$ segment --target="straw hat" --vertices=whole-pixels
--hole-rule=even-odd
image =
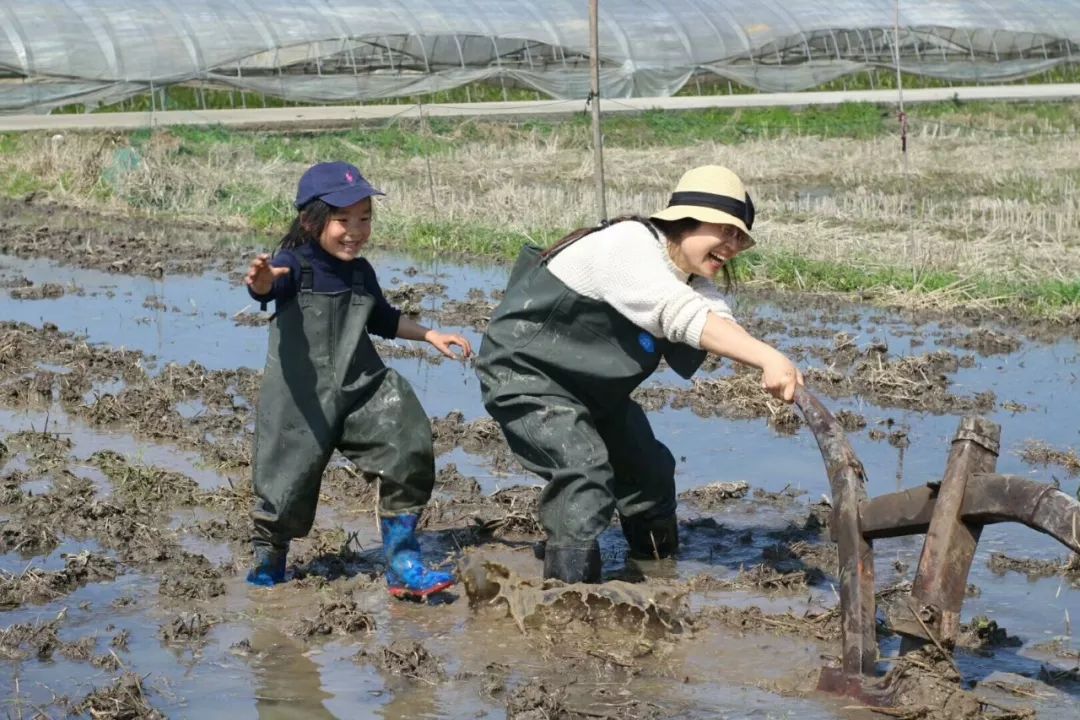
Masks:
[[[755,217],[753,204],[740,179],[727,167],[708,165],[689,170],[681,178],[665,209],[651,215],[652,218],[671,221],[691,218],[707,223],[734,225],[748,235]]]

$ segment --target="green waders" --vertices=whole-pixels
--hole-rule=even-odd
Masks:
[[[634,556],[667,557],[676,550],[674,457],[655,437],[643,409],[629,397],[632,391],[658,367],[662,355],[685,377],[694,373],[706,353],[655,338],[622,316],[609,305],[574,292],[548,270],[535,247],[524,249],[512,271],[506,294],[489,323],[475,364],[486,409],[500,425],[510,447],[522,464],[548,482],[541,493],[540,520],[548,535],[544,575],[570,581],[599,581],[600,563],[597,538],[609,524],[616,508]]]
[[[409,384],[393,370],[384,367],[365,328],[376,300],[365,291],[358,271],[351,292],[320,294],[312,292],[312,269],[302,260],[301,287],[295,299],[280,307],[271,326],[269,350],[257,409],[253,479],[256,502],[253,512],[255,551],[268,546],[283,551],[291,539],[305,536],[313,525],[322,474],[334,449],[338,449],[360,469],[379,476],[380,516],[420,512],[430,497],[434,481],[434,459],[429,420]]]

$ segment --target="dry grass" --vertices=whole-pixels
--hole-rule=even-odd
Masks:
[[[913,138],[906,172],[895,137],[865,139],[794,137],[729,145],[702,143],[689,147],[609,148],[606,153],[609,214],[658,209],[684,169],[706,162],[726,163],[742,175],[757,200],[760,220],[755,232],[761,250],[790,252],[803,258],[871,269],[881,266],[955,272],[963,276],[992,276],[1015,282],[1074,279],[1080,275],[1080,173],[1073,158],[1080,157],[1080,138],[1075,135],[1016,137],[994,136],[943,136],[927,133]],[[384,243],[402,241],[394,235],[422,223],[484,227],[524,238],[592,222],[595,216],[590,153],[565,144],[557,133],[519,134],[490,143],[469,142],[425,157],[359,147],[338,136],[321,140],[309,160],[336,155],[354,162],[389,194],[379,206]],[[32,176],[56,201],[121,211],[136,209],[218,221],[227,226],[244,227],[260,212],[287,213],[295,181],[308,162],[286,161],[252,142],[209,142],[198,152],[185,152],[182,139],[162,131],[141,145],[139,166],[127,173],[112,171],[116,150],[128,142],[123,136],[71,135],[57,142],[44,135],[33,139],[29,150],[0,155],[0,174]],[[284,143],[283,137],[267,137],[261,143]]]

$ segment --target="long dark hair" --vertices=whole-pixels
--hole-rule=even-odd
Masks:
[[[297,248],[309,242],[317,242],[329,220],[334,208],[320,199],[314,199],[305,205],[298,213],[294,219],[288,231],[282,239],[278,249],[280,250]]]
[[[701,222],[693,218],[684,218],[672,221],[645,217],[639,215],[629,214],[620,216],[591,227],[576,229],[553,244],[541,253],[541,258],[546,261],[562,250],[581,239],[608,226],[627,221],[633,221],[645,225],[659,241],[662,235],[667,241],[678,243],[688,234],[700,227]],[[734,268],[736,259],[732,258],[722,266],[725,292],[731,293],[737,288],[736,275]]]

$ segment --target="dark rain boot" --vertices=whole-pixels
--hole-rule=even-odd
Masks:
[[[425,598],[432,594],[446,589],[453,585],[455,581],[453,574],[428,569],[421,557],[420,548],[416,535],[416,528],[419,518],[419,514],[404,514],[379,518],[386,564],[386,580],[390,594],[397,597]]]
[[[253,558],[253,566],[245,579],[249,584],[266,587],[272,586],[285,581],[286,561],[288,546],[282,547],[257,543],[254,548]]]
[[[629,547],[631,559],[658,560],[673,557],[678,549],[678,530],[677,517],[673,514],[665,517],[643,520],[634,517],[628,518],[620,516],[620,523]]]
[[[547,543],[545,547],[544,560],[544,579],[557,579],[567,583],[599,583],[601,578],[601,557],[598,544],[594,541],[592,545],[584,547],[567,547],[557,546]]]

